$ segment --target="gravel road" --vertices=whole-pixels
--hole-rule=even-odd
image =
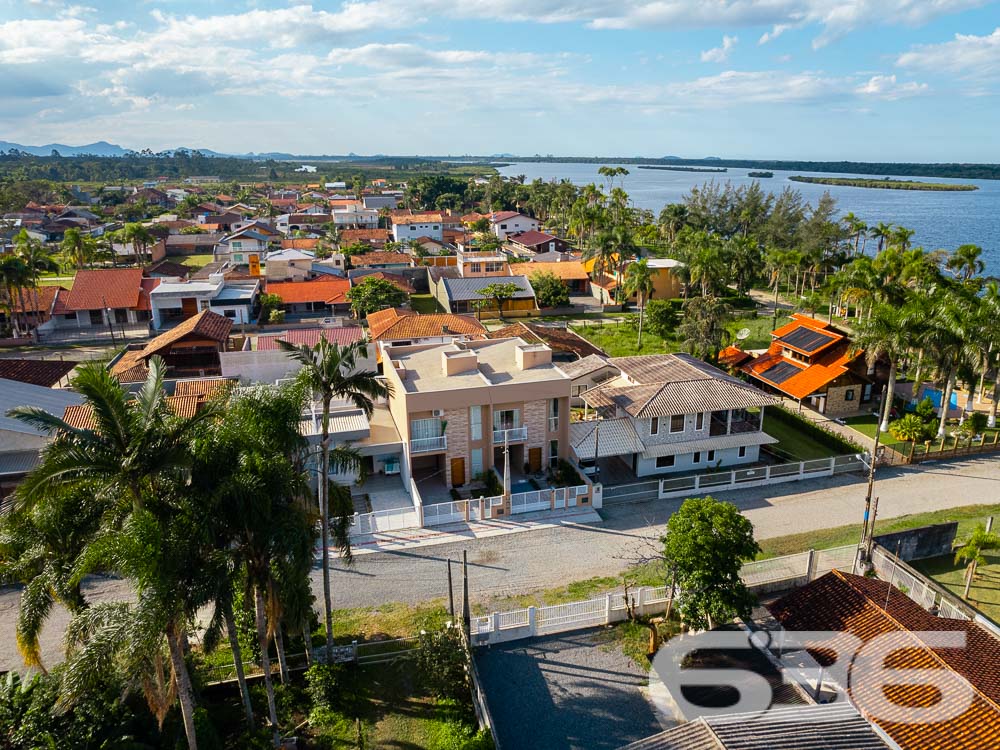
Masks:
[[[359,556],[351,569],[337,562],[332,575],[334,607],[372,606],[391,601],[416,602],[447,596],[446,559],[460,560],[463,549],[469,551],[470,597],[474,601],[516,594],[599,575],[612,575],[626,568],[649,540],[658,538],[669,515],[680,506],[680,499],[608,506],[601,511],[606,523],[595,525],[571,525],[443,545]],[[754,524],[759,539],[861,522],[864,496],[863,478],[857,475],[842,475],[834,478],[748,489],[718,495],[737,504]],[[880,517],[885,518],[959,506],[1000,502],[1000,462],[995,457],[880,470],[876,493],[881,496]],[[0,670],[21,667],[14,636],[18,591],[7,589],[0,592]],[[43,634],[43,654],[56,661],[67,613],[56,607]],[[128,595],[129,587],[121,581],[94,580],[86,592],[91,601],[117,599]],[[313,573],[313,590],[321,598],[322,584],[319,569]]]

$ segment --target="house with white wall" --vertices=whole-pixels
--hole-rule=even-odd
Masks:
[[[491,232],[501,240],[505,241],[509,235],[539,230],[541,224],[538,220],[514,211],[493,212],[489,217]]]
[[[413,214],[408,214],[393,215],[391,218],[393,241],[402,243],[421,238],[428,238],[439,241],[443,241],[443,216],[439,213]]]
[[[250,323],[261,284],[256,280],[226,281],[223,273],[213,273],[206,279],[189,280],[174,276],[161,279],[159,284],[150,294],[153,328],[160,329],[179,323],[206,309],[230,319],[233,323],[242,324]]]
[[[619,370],[620,376],[579,394],[586,406],[596,411],[597,418],[572,424],[570,438],[574,453],[580,462],[592,464],[599,459],[620,460],[638,477],[686,471],[697,471],[758,462],[761,447],[778,441],[763,431],[765,407],[779,403],[776,398],[686,353],[611,358],[608,363]]]

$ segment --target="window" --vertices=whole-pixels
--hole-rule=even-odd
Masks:
[[[710,450],[707,454],[707,462],[711,463],[715,461],[715,450]]]
[[[844,397],[845,401],[853,401],[855,398],[855,389],[851,388],[846,390]]]
[[[476,441],[482,439],[482,407],[478,405],[470,407],[469,413],[470,425],[470,432],[471,440]]]
[[[685,427],[685,419],[684,415],[672,415],[670,423],[670,432],[673,433],[683,432]]]
[[[554,432],[558,430],[559,426],[559,399],[550,399],[549,416],[549,426],[548,424],[549,431]]]
[[[675,462],[675,456],[671,455],[667,456],[661,456],[656,459],[656,468],[669,468],[674,466]]]
[[[499,272],[503,270],[503,262],[487,262],[485,265],[485,271],[488,273],[494,273]]]
[[[519,421],[519,411],[513,410],[502,410],[493,412],[493,427],[494,431],[515,429],[520,426]]]
[[[696,430],[700,431],[703,430],[704,424],[704,413],[700,412],[696,414]]]
[[[439,226],[437,225],[435,225],[431,228],[434,230],[438,230],[439,228]]]
[[[241,254],[234,254],[233,257],[234,262],[238,263],[242,263],[243,261],[243,255]]]
[[[740,446],[738,452],[738,457],[741,458],[745,458],[747,454],[747,447],[745,446]]]
[[[472,273],[478,273],[482,272],[482,263],[474,263],[470,265],[470,269]]]
[[[90,325],[100,325],[104,322],[104,318],[103,314],[101,310],[90,310],[89,315]]]
[[[416,226],[412,225],[410,225],[409,228],[410,231],[416,231]]]
[[[657,435],[659,428],[659,418],[654,416],[651,420],[650,429],[650,435]]]
[[[483,473],[483,452],[481,448],[475,448],[471,450],[470,472],[473,478]]]
[[[505,224],[501,224],[500,227],[501,230],[505,230],[507,229],[507,225]]]
[[[242,242],[240,241],[233,241],[231,244],[232,249],[235,250],[241,250],[242,248]]]
[[[437,437],[441,436],[441,420],[437,418],[426,418],[424,419],[416,419],[411,421],[411,439],[419,439]]]
[[[701,463],[701,452],[694,452],[692,462],[695,464]]]
[[[559,459],[559,444],[558,440],[550,440],[550,455],[549,462],[550,468],[554,468],[557,466]]]
[[[224,310],[223,313],[226,318],[235,319],[236,317],[236,311],[234,310]]]
[[[115,322],[119,324],[127,323],[127,311],[124,309],[115,309],[114,313],[115,315]]]

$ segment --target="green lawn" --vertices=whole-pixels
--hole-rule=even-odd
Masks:
[[[674,339],[664,339],[657,335],[644,330],[641,347],[637,346],[638,335],[637,330],[626,324],[614,322],[606,324],[570,326],[570,329],[600,348],[612,357],[658,354],[678,351],[680,347]]]
[[[846,418],[845,423],[853,429],[874,440],[878,424],[878,417],[871,415]],[[881,433],[880,443],[892,447],[904,455],[909,455],[910,442],[897,440],[890,431]],[[997,432],[996,428],[984,430],[984,438],[986,443],[992,443]],[[941,448],[941,440],[936,438],[931,442],[930,449],[931,453]],[[949,435],[945,439],[945,449],[950,449],[954,444],[954,438]],[[946,429],[949,433],[959,426],[956,420],[948,423]],[[918,443],[917,452],[925,451],[924,443]]]
[[[75,278],[75,274],[71,275],[56,275],[40,277],[38,281],[39,286],[61,286],[67,289],[71,289]]]
[[[770,346],[773,321],[771,317],[757,317],[755,318],[739,318],[730,322],[726,327],[733,336],[733,343],[739,344],[740,348],[745,350],[764,349]],[[744,328],[750,330],[750,336],[744,340],[736,341],[736,334]],[[787,316],[778,316],[777,327],[783,325],[791,319]]]
[[[781,422],[776,419],[767,420],[767,412],[765,412],[764,423],[764,432],[778,439],[778,443],[771,447],[782,455],[786,454],[794,460],[803,461],[821,458],[827,458],[838,453],[814,437],[799,429],[794,425]]]
[[[422,314],[431,314],[444,312],[435,297],[430,294],[414,294],[410,296],[410,304],[412,309],[416,312]]]
[[[195,254],[168,258],[171,260],[182,264],[197,270],[205,266],[214,261],[214,255],[210,253],[206,254]]]
[[[988,564],[978,566],[976,577],[970,589],[968,602],[979,609],[992,620],[1000,622],[1000,552],[993,551],[982,553]],[[947,589],[958,598],[962,598],[964,593],[966,567],[964,563],[956,564],[952,555],[911,562],[913,566]],[[961,528],[957,539],[964,538]]]

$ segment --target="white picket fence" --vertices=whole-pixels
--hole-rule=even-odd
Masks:
[[[592,599],[553,606],[533,607],[475,617],[471,621],[471,636],[474,646],[498,643],[540,635],[552,634],[624,621],[628,616],[624,592],[614,592]],[[745,564],[741,570],[741,577],[750,589],[760,593],[797,587],[836,568],[850,570],[857,550],[855,544],[826,550],[811,551]],[[662,612],[668,599],[668,586],[636,588],[631,594],[635,612],[644,615]]]

